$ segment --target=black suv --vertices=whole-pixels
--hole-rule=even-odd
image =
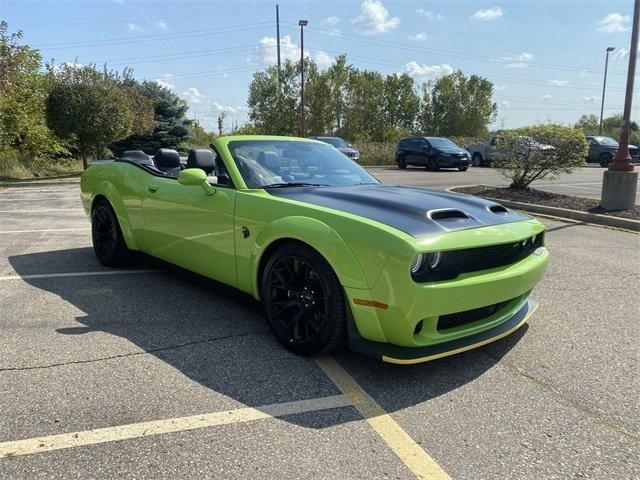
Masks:
[[[468,151],[459,147],[449,139],[441,137],[411,137],[400,140],[396,147],[396,162],[399,168],[404,169],[408,165],[418,165],[423,166],[432,171],[436,171],[442,168],[456,168],[462,171],[466,171],[470,164],[470,155]]]

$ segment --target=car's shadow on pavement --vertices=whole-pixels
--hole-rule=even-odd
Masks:
[[[65,342],[87,342],[90,358],[77,359],[88,362],[101,360],[101,341],[94,333],[101,332],[125,339],[174,368],[206,388],[252,407],[339,394],[338,390],[311,359],[296,356],[282,348],[270,333],[258,303],[234,289],[186,272],[162,270],[154,273],[46,278],[27,277],[23,280],[36,288],[53,293],[83,312],[84,316],[77,317],[78,326],[58,328],[51,334],[59,336],[59,348],[65,348]],[[505,339],[477,350],[415,366],[396,366],[347,351],[336,353],[337,359],[372,396],[391,412],[406,408],[454,390],[476,379],[497,363],[518,341],[527,329],[523,328]],[[10,256],[8,261],[18,275],[57,273],[51,267],[86,259],[85,271],[100,269],[90,247]],[[360,418],[355,411],[341,415],[305,414],[286,417],[286,421],[311,428],[322,428]],[[156,264],[143,259],[134,268],[156,268]],[[165,383],[158,378],[159,389]],[[108,350],[113,353],[113,341]]]

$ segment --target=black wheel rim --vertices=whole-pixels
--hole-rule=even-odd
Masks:
[[[95,211],[93,219],[93,238],[94,246],[99,257],[102,258],[108,258],[113,254],[116,244],[116,240],[117,230],[110,212],[104,207],[100,207]]]
[[[327,318],[327,310],[325,289],[320,276],[314,267],[305,259],[293,255],[280,258],[271,267],[267,274],[264,291],[267,312],[274,327],[288,344],[298,346],[311,343],[321,334]]]

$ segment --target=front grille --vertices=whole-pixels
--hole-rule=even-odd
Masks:
[[[440,331],[458,327],[467,324],[490,317],[509,302],[502,302],[496,304],[446,315],[440,316],[437,323],[437,330]]]
[[[476,248],[447,251],[442,253],[440,265],[436,271],[424,268],[414,276],[414,281],[423,282],[450,279],[454,278],[461,274],[511,265],[529,256],[539,247],[544,245],[543,234],[537,234],[533,241],[523,245],[521,241]]]

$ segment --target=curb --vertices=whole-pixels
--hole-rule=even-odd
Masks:
[[[70,180],[54,181],[49,181],[45,180],[39,181],[8,182],[0,182],[0,188],[6,187],[9,188],[30,187],[39,186],[74,185],[80,185],[80,179],[74,181]]]
[[[640,232],[640,221],[636,220],[573,210],[556,207],[546,206],[506,200],[483,196],[483,198],[499,203],[506,207],[558,218],[611,227],[629,230],[635,232]],[[453,190],[461,186],[446,188],[447,192],[462,194]]]

